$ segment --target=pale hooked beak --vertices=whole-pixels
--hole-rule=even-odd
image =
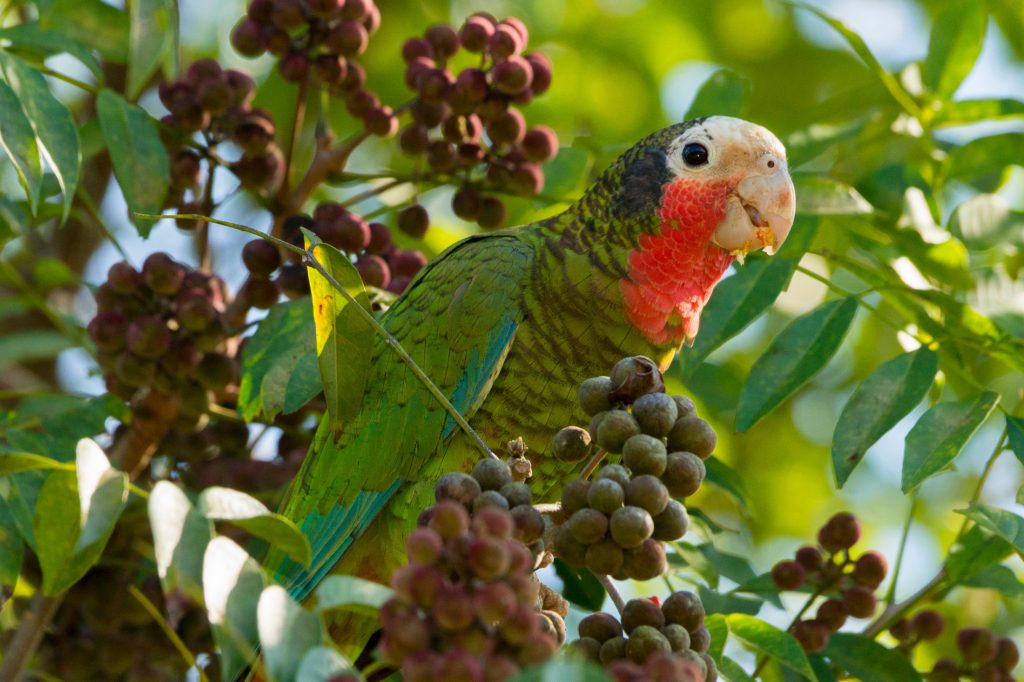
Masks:
[[[794,185],[785,167],[781,165],[774,173],[750,175],[742,180],[728,197],[725,218],[713,234],[711,242],[734,255],[741,256],[751,251],[763,248],[770,254],[776,253],[789,234],[795,215],[796,202]]]

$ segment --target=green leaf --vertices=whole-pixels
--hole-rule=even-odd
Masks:
[[[295,682],[328,682],[342,675],[353,671],[353,666],[350,661],[334,649],[324,646],[317,646],[308,650],[303,657],[295,674]]]
[[[0,68],[8,85],[18,97],[22,108],[35,134],[39,149],[54,174],[63,193],[63,215],[65,220],[73,201],[78,183],[81,160],[78,132],[73,116],[66,106],[56,99],[51,92],[44,76],[27,63],[8,53],[0,52]]]
[[[1024,419],[1007,415],[1006,418],[1006,426],[1009,446],[1019,461],[1024,465]]]
[[[126,13],[101,0],[44,0],[35,3],[39,8],[39,23],[42,30],[70,37],[78,43],[95,48],[105,60],[123,64],[126,60],[129,37],[129,21]]]
[[[1024,599],[1024,585],[1013,570],[1004,565],[994,564],[979,571],[969,579],[960,583],[969,587],[992,589],[1002,596],[1014,599]]]
[[[923,68],[924,84],[943,99],[949,99],[972,69],[980,53],[984,42],[988,17],[984,4],[970,0],[961,0],[947,7],[937,18],[931,32],[928,51]]]
[[[996,194],[980,194],[961,203],[950,218],[950,230],[972,249],[980,250],[1006,243],[1019,242],[1021,233],[1024,229],[1024,212],[1012,210],[1004,198]]]
[[[311,557],[311,547],[307,538],[290,519],[272,512],[258,500],[240,491],[222,487],[213,486],[206,489],[199,495],[198,508],[205,517],[214,521],[228,521],[244,529],[253,535],[268,541],[272,546],[285,552],[294,560],[308,567]]]
[[[752,616],[741,614],[733,614],[725,617],[730,633],[759,652],[768,656],[808,679],[817,682],[817,678],[814,673],[806,656],[795,639],[787,633]]]
[[[1024,116],[1024,101],[1006,98],[963,100],[944,103],[937,113],[934,123],[936,126],[969,124],[989,119],[997,120],[1018,118]]]
[[[331,575],[324,579],[316,589],[316,604],[319,611],[342,609],[375,617],[379,609],[393,594],[391,589],[378,583],[349,575]]]
[[[745,117],[748,112],[751,86],[749,80],[730,70],[720,69],[712,74],[700,87],[684,118],[686,120],[714,115]]]
[[[943,469],[953,461],[964,445],[997,405],[1000,396],[993,392],[986,392],[975,398],[963,401],[939,403],[928,410],[911,429],[905,439],[905,450],[902,477],[902,491],[907,494],[925,480]]]
[[[24,553],[24,542],[18,529],[16,519],[10,511],[3,497],[0,497],[0,587],[6,587],[13,588],[17,582],[19,577]]]
[[[735,661],[727,656],[723,656],[718,663],[720,677],[724,677],[729,682],[757,682]]]
[[[150,493],[148,501],[148,513],[154,541],[154,552],[159,576],[165,593],[178,590],[201,604],[203,597],[203,558],[205,550],[211,539],[211,524],[192,504],[182,490],[168,481],[158,481]]]
[[[74,467],[45,456],[30,453],[18,452],[0,452],[0,476],[15,474],[25,471],[59,469],[73,471]]]
[[[949,159],[950,175],[953,179],[966,180],[973,180],[981,176],[1003,173],[1008,166],[1020,163],[1024,155],[1024,133],[1004,133],[975,139],[962,146],[953,149]]]
[[[315,614],[304,609],[279,585],[272,585],[264,589],[259,599],[257,613],[259,638],[267,674],[271,682],[292,682],[305,652],[322,644],[323,636],[320,620]]]
[[[561,147],[558,152],[557,156],[544,164],[544,195],[553,197],[566,198],[577,196],[584,189],[593,161],[591,155],[585,150],[573,147]]]
[[[710,614],[705,618],[704,625],[707,629],[710,636],[711,643],[708,652],[717,663],[721,660],[728,636],[728,627],[724,615],[720,614]]]
[[[554,564],[556,573],[563,582],[562,596],[570,602],[588,611],[596,612],[600,610],[606,597],[605,589],[591,571],[585,568],[575,569],[559,559],[555,559]]]
[[[791,234],[778,253],[770,258],[752,259],[718,284],[701,315],[700,331],[692,347],[685,348],[680,358],[685,380],[692,378],[702,362],[716,349],[743,330],[771,305],[789,283],[800,259],[809,247],[817,231],[817,220],[798,216]]]
[[[714,456],[710,456],[705,462],[706,472],[706,481],[728,493],[734,497],[743,509],[749,512],[752,507],[749,495],[741,476],[731,467]]]
[[[374,335],[373,329],[360,311],[323,276],[313,268],[308,269],[316,334],[317,356],[332,430],[338,434],[342,424],[348,422],[358,414],[367,382],[373,349]],[[370,310],[370,303],[357,270],[343,254],[332,246],[310,240],[307,246],[329,274],[366,310]],[[307,232],[307,239],[313,234]]]
[[[128,489],[128,475],[112,468],[100,447],[90,440],[82,440],[78,446],[76,472],[57,470],[48,476],[37,499],[33,526],[37,552],[43,572],[43,592],[51,597],[63,592],[80,579],[100,556],[127,501]]]
[[[794,320],[776,336],[769,348],[756,360],[742,390],[737,411],[737,430],[744,431],[748,429],[824,367],[837,350],[852,322],[858,306],[857,298],[851,298],[830,301]]]
[[[832,452],[833,467],[838,487],[842,487],[869,448],[922,400],[933,383],[938,367],[938,355],[923,347],[916,351],[900,355],[882,364],[858,386],[840,414],[833,437]]]
[[[0,29],[0,38],[11,42],[12,47],[44,56],[65,53],[71,55],[88,68],[98,83],[103,83],[105,76],[102,68],[87,46],[69,37],[51,30],[44,30],[39,22],[28,22]]]
[[[167,151],[160,138],[155,120],[142,109],[125,101],[121,96],[109,89],[103,89],[97,98],[97,112],[104,138],[112,160],[115,174],[127,204],[130,218],[134,221],[135,213],[155,214],[161,211],[170,183],[169,161]],[[141,236],[147,237],[154,223],[150,221],[139,221],[137,225]]]
[[[831,634],[823,654],[834,663],[840,666],[857,678],[874,682],[918,682],[922,679],[905,656],[863,635],[844,632]]]
[[[707,614],[733,614],[737,613],[751,615],[757,615],[764,603],[762,599],[756,597],[746,596],[734,592],[724,593],[701,585],[696,589]]]
[[[608,682],[610,679],[603,669],[591,662],[569,658],[556,658],[542,665],[528,668],[513,678],[510,682]]]
[[[129,54],[126,92],[130,99],[135,100],[142,91],[152,74],[156,71],[175,45],[177,30],[177,12],[174,0],[133,0],[129,6],[130,23],[129,34]]]
[[[32,212],[36,211],[42,184],[42,166],[34,130],[23,110],[17,95],[5,82],[0,82],[0,145],[10,160],[17,174],[19,181],[27,196]]]
[[[299,409],[322,390],[316,352],[316,333],[310,305],[304,298],[274,305],[245,344],[242,359],[242,375],[239,393],[238,405],[244,419],[250,422],[258,416],[270,421],[278,414],[289,414]]]
[[[219,650],[222,675],[222,679],[234,680],[242,670],[256,659],[256,646],[259,640],[257,625],[257,604],[266,582],[259,564],[234,542],[226,537],[214,537],[207,546],[203,562],[203,591],[208,616],[214,638]]]
[[[1011,544],[1018,554],[1024,557],[1024,518],[1011,512],[993,507],[977,503],[971,503],[967,509],[956,511],[972,520],[983,528],[991,531]]]
[[[854,188],[839,181],[817,175],[793,174],[793,180],[796,191],[798,215],[852,215],[869,214],[873,212],[873,206]]]
[[[951,551],[944,568],[947,580],[951,586],[964,583],[970,580],[978,573],[1003,560],[1012,554],[1013,549],[1007,541],[997,535],[993,535],[976,524],[970,528],[958,542],[956,547]]]
[[[708,542],[698,546],[697,548],[719,575],[739,584],[744,584],[754,579],[757,575],[748,559],[738,555],[720,551]]]
[[[65,350],[77,346],[74,342],[58,332],[47,330],[27,330],[9,334],[0,338],[0,369],[23,362],[50,358]]]

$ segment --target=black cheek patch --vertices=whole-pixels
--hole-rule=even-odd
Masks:
[[[659,146],[649,146],[639,150],[634,158],[626,165],[621,178],[621,188],[619,194],[612,203],[613,211],[618,218],[627,218],[643,214],[652,215],[660,205],[663,186],[671,180],[671,172],[668,167],[666,152]]]

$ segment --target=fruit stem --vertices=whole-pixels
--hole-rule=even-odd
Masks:
[[[189,667],[197,672],[200,682],[209,682],[208,678],[203,670],[198,664],[195,657],[161,613],[159,609],[137,588],[133,585],[129,585],[128,590],[161,629]]]
[[[625,607],[625,602],[623,598],[612,580],[609,576],[601,574],[594,574],[608,594],[620,615],[620,617]]]
[[[913,521],[918,501],[917,489],[916,487],[911,496],[911,502],[907,517],[903,527],[901,537],[891,578],[884,600],[887,605],[891,605],[895,600],[895,592],[898,579],[902,566],[911,525]]]
[[[285,169],[282,190],[285,194],[290,191],[291,184],[290,180],[295,151],[299,144],[305,117],[308,83],[308,76],[301,79],[298,84],[295,109],[293,113],[292,128],[285,156]]]
[[[591,458],[580,473],[578,478],[582,480],[588,479],[604,459],[607,455],[607,451],[602,448],[597,451]]]
[[[300,255],[306,264],[319,272],[359,313],[363,318],[385,341],[421,382],[429,392],[448,413],[484,456],[499,459],[489,448],[461,414],[405,350],[394,336],[383,327],[372,313],[364,308],[330,273],[313,254],[311,250],[303,249],[281,239],[245,225],[194,214],[173,214],[161,215],[134,213],[137,218],[157,220],[168,219],[183,219],[204,220],[244,232],[275,244],[281,248]]]

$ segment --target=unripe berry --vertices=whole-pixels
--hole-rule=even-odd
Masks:
[[[805,571],[803,565],[796,561],[780,561],[774,565],[771,571],[772,579],[776,586],[781,590],[795,590],[800,588],[804,584],[805,578]]]
[[[488,536],[504,540],[510,538],[515,528],[514,520],[506,507],[491,505],[475,511],[470,523],[472,531],[479,536]],[[495,491],[486,491],[480,496],[489,495],[501,496]]]
[[[669,501],[669,493],[665,486],[656,476],[644,474],[634,476],[625,489],[625,503],[645,510],[653,517],[663,513]]]
[[[135,293],[137,289],[142,283],[142,276],[127,261],[121,261],[112,265],[107,272],[107,283],[110,288],[117,293],[129,295]]]
[[[152,382],[156,372],[156,365],[152,361],[144,359],[130,353],[123,353],[117,358],[116,371],[117,378],[127,386],[136,388],[146,386]]]
[[[927,679],[931,682],[958,682],[961,678],[961,671],[959,666],[950,658],[945,657],[939,659],[933,667],[932,671],[928,674]]]
[[[610,463],[612,464],[606,464],[599,469],[595,476],[595,480],[608,479],[616,481],[624,489],[630,484],[631,476],[628,470],[620,464]]]
[[[234,361],[226,355],[219,353],[206,353],[197,369],[196,378],[205,388],[216,391],[222,390],[236,380],[237,367]]]
[[[650,599],[642,598],[628,600],[623,609],[621,615],[622,628],[627,633],[631,635],[636,628],[643,625],[659,628],[666,624],[665,617],[659,605]]]
[[[619,546],[628,549],[637,547],[650,537],[654,529],[653,519],[648,511],[642,508],[634,506],[626,506],[615,511],[610,518],[609,527],[610,536]]]
[[[397,218],[397,226],[404,233],[416,239],[421,239],[429,228],[430,220],[427,210],[419,204],[413,204],[400,211]]]
[[[860,529],[859,524],[853,515],[848,513],[838,513],[828,520],[818,533],[818,540],[822,547],[831,553],[847,550],[854,546],[860,537]]]
[[[481,585],[473,595],[474,605],[477,615],[484,623],[491,624],[499,623],[515,610],[517,605],[516,596],[510,587],[503,582],[497,582]]]
[[[264,42],[267,52],[279,57],[287,53],[291,48],[291,38],[288,32],[282,29],[275,27],[271,27],[264,30]]]
[[[508,501],[499,493],[493,490],[489,490],[481,493],[474,501],[472,509],[474,514],[487,507],[498,507],[506,512],[509,508]]]
[[[558,461],[573,463],[581,461],[591,453],[591,438],[589,432],[579,427],[570,426],[562,429],[553,438],[551,446],[551,453]]]
[[[664,574],[667,569],[667,561],[664,544],[648,537],[639,547],[625,551],[625,558],[622,570],[626,576],[635,580],[651,580]]]
[[[1003,671],[1008,673],[1013,671],[1020,659],[1020,653],[1018,647],[1012,640],[1007,637],[1000,637],[996,643],[996,653],[992,661],[997,666]]]
[[[625,551],[610,539],[603,539],[588,546],[586,550],[585,564],[588,569],[597,574],[608,575],[617,573],[621,570],[625,560]]]
[[[666,457],[666,467],[661,477],[671,496],[675,498],[685,498],[695,493],[701,486],[706,475],[706,466],[700,458],[689,452],[673,452]]]
[[[671,653],[671,646],[663,634],[654,627],[647,625],[640,625],[632,631],[627,641],[626,651],[629,658],[634,662],[640,664],[646,661],[648,657],[656,652]]]
[[[640,433],[640,428],[633,416],[624,410],[612,410],[605,415],[597,429],[596,438],[597,443],[608,452],[617,453],[621,452],[624,445],[630,438]]]
[[[512,482],[511,473],[507,463],[489,456],[478,461],[474,466],[472,471],[472,475],[480,485],[482,490],[498,490],[507,484]]]
[[[590,507],[605,514],[612,514],[621,508],[625,497],[624,490],[620,484],[610,479],[602,479],[593,482],[589,487],[587,495],[587,502]]]
[[[885,578],[887,571],[887,563],[884,556],[877,552],[872,551],[861,555],[857,560],[852,575],[853,578],[858,584],[863,585],[871,589],[877,588]]]
[[[592,508],[585,508],[577,511],[568,519],[567,526],[575,539],[582,544],[590,545],[604,538],[609,526],[608,518],[604,513]]]
[[[515,526],[515,537],[521,542],[525,544],[530,544],[540,539],[543,535],[545,527],[544,519],[540,512],[531,506],[523,504],[512,508],[511,513]]]
[[[695,416],[687,416],[677,420],[668,435],[668,447],[670,451],[684,451],[693,453],[703,460],[708,458],[713,452],[717,444],[717,437],[712,427],[706,421]]]
[[[816,620],[802,620],[795,624],[792,630],[792,634],[801,646],[804,651],[808,653],[815,653],[824,649],[828,641],[829,635],[829,628],[824,624]]]
[[[682,625],[688,632],[693,633],[703,625],[705,612],[699,597],[695,593],[688,591],[677,591],[668,597],[662,604],[662,610],[665,615],[666,622]]]
[[[521,478],[517,475],[515,469],[519,462],[526,462],[528,465],[528,460],[515,458],[509,461],[509,468],[513,478],[513,481],[505,485],[500,489],[500,493],[508,500],[510,507],[514,508],[523,505],[530,505],[532,502],[532,493],[528,485],[524,482],[529,476]]]
[[[246,243],[242,251],[242,261],[252,276],[260,278],[268,278],[281,264],[281,256],[276,245],[261,239],[257,239]]]
[[[451,500],[461,505],[465,508],[471,506],[474,499],[482,492],[479,483],[471,476],[462,472],[450,472],[443,475],[437,482],[435,486],[435,499],[439,503],[445,500]]]
[[[455,169],[458,159],[454,145],[444,140],[436,140],[431,142],[428,146],[426,154],[428,164],[433,171],[440,174],[451,173]]]
[[[664,541],[674,541],[683,537],[687,533],[689,522],[688,514],[684,505],[675,500],[669,500],[664,510],[654,518],[654,530],[652,536],[655,540]]]
[[[914,628],[908,620],[904,618],[899,618],[889,629],[890,634],[899,642],[905,642],[910,640],[915,634]]]
[[[605,641],[602,645],[599,654],[600,661],[605,667],[626,657],[627,638],[620,636],[616,636]]]
[[[580,406],[587,414],[592,416],[609,410],[613,407],[609,397],[613,385],[609,377],[601,376],[586,379],[579,386],[578,399]]]
[[[563,513],[570,515],[574,513],[578,510],[588,506],[589,491],[592,485],[589,480],[581,479],[575,479],[564,486],[561,496],[561,505]]]
[[[442,128],[442,132],[446,140],[455,144],[467,141],[474,142],[479,140],[483,128],[483,124],[477,115],[472,114],[466,115],[453,115],[448,117],[444,122]]]
[[[676,624],[668,624],[659,628],[669,642],[673,652],[680,652],[689,649],[691,644],[691,636],[683,626]]]
[[[624,444],[622,448],[623,462],[635,476],[647,474],[660,477],[665,471],[667,464],[667,455],[664,443],[658,438],[641,433],[630,437]]]
[[[564,524],[556,529],[554,540],[554,551],[561,559],[570,565],[576,567],[581,567],[585,565],[586,559],[587,547],[575,539],[567,526]]]
[[[580,637],[589,637],[594,639],[601,643],[613,638],[621,636],[623,632],[622,626],[616,618],[610,614],[603,612],[596,612],[585,617],[579,622],[578,630]]]
[[[468,51],[474,53],[482,52],[488,45],[489,41],[495,30],[495,26],[494,22],[485,16],[477,15],[468,18],[460,29],[459,34],[460,41],[463,47]]]

